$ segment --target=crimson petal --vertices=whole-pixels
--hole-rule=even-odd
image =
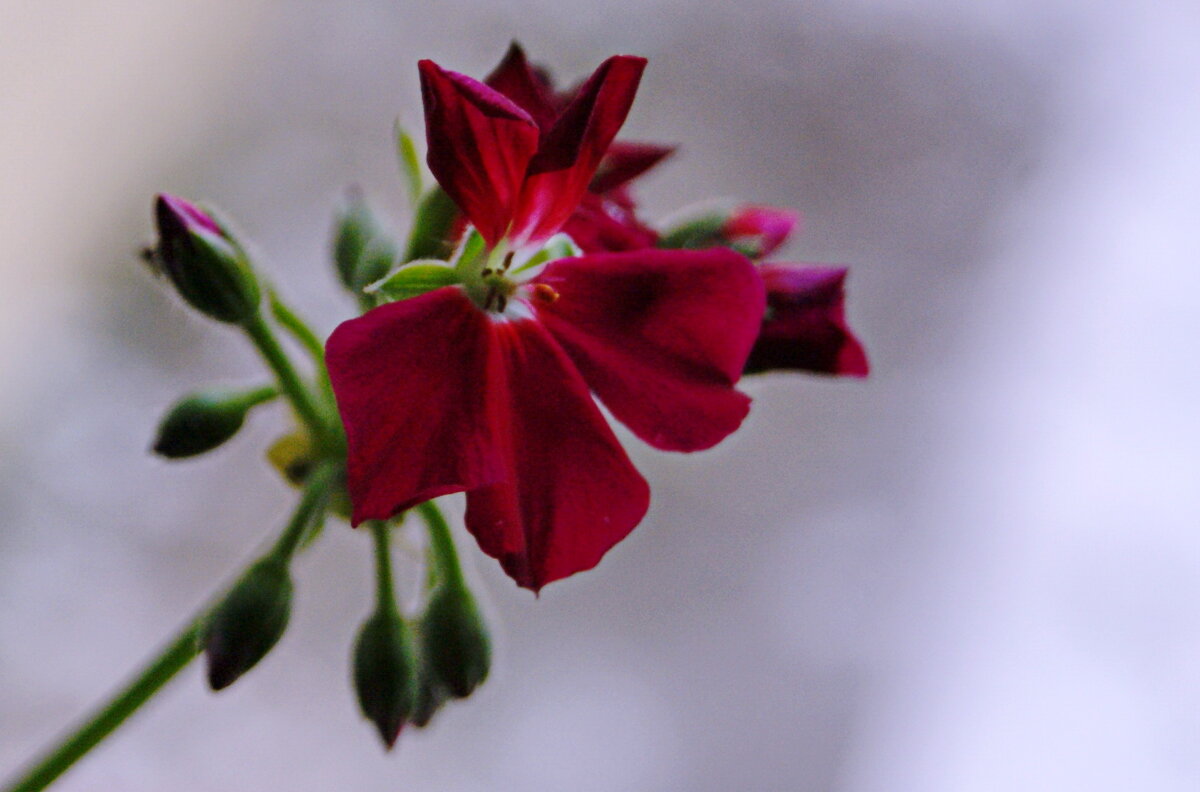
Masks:
[[[628,251],[655,247],[658,240],[658,233],[637,219],[632,207],[593,193],[584,194],[579,205],[563,227],[563,231],[568,234],[581,250],[587,253]]]
[[[518,43],[513,42],[502,61],[484,81],[486,85],[500,92],[527,112],[544,132],[550,128],[558,115],[552,87],[544,74],[530,66],[523,50]]]
[[[613,56],[604,62],[583,85],[550,130],[542,136],[537,152],[531,161],[514,220],[514,235],[520,242],[545,240],[561,228],[580,200],[606,151],[628,115],[646,62],[644,58],[629,56]]]
[[[763,284],[748,259],[725,248],[702,251],[649,250],[593,255],[551,262],[538,279],[560,295],[554,302],[533,301],[540,319],[571,357],[590,386],[613,414],[648,444],[664,450],[693,451],[711,447],[737,428],[749,410],[749,398],[733,389],[760,327],[764,310]]]
[[[427,163],[439,183],[490,245],[495,245],[507,232],[519,197],[526,169],[538,146],[538,126],[528,113],[501,93],[465,75],[444,70],[432,61],[422,60],[419,65],[428,146]]]
[[[746,372],[758,372],[771,369],[788,369],[860,377],[867,376],[869,368],[864,349],[847,324],[844,313],[844,282],[847,272],[845,268],[799,267],[765,263],[759,269],[767,290],[768,313],[746,367]]]
[[[595,193],[604,193],[623,185],[646,172],[674,153],[676,147],[647,143],[616,141],[611,144],[602,160],[590,185],[589,190]]]
[[[591,568],[638,524],[649,507],[649,488],[633,466],[592,399],[585,382],[549,334],[534,320],[492,323],[492,329],[504,372],[489,386],[497,415],[505,419],[497,426],[497,439],[508,470],[502,482],[468,492],[465,524],[487,554],[497,558],[507,573],[521,586],[537,591],[545,584]]]
[[[450,286],[414,298],[381,306],[358,318],[342,323],[327,340],[327,365],[348,440],[347,484],[353,507],[353,523],[388,518],[405,509],[439,495],[471,489],[497,481],[506,472],[495,448],[485,386],[497,365],[487,317],[458,289]]]

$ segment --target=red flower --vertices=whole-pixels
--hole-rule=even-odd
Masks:
[[[634,203],[628,191],[628,183],[673,153],[674,147],[645,143],[611,142],[598,163],[592,163],[593,175],[585,193],[575,199],[577,205],[561,227],[584,252],[614,252],[654,247],[658,240],[658,233],[636,217]],[[545,70],[531,66],[519,44],[513,43],[501,62],[485,81],[486,85],[501,93],[527,113],[543,131],[549,129],[557,118],[586,92],[591,81],[565,92],[557,91]]]
[[[614,56],[603,63],[561,111],[536,100],[537,86],[529,83],[509,90],[523,96],[534,112],[529,112],[500,92],[459,73],[445,71],[428,59],[419,63],[425,108],[429,166],[435,177],[491,247],[507,236],[517,246],[544,240],[559,230],[578,204],[610,143],[627,117],[646,59],[629,56]]]
[[[593,566],[640,522],[648,507],[650,493],[591,398],[593,393],[636,435],[658,449],[690,451],[711,447],[737,428],[748,411],[749,399],[734,389],[759,328],[765,304],[764,288],[751,262],[733,251],[639,251],[554,260],[519,283],[520,262],[492,251],[456,285],[379,307],[336,328],[327,345],[327,363],[348,438],[347,482],[355,521],[386,518],[437,495],[467,492],[466,527],[518,584],[533,589]],[[604,63],[561,112],[546,105],[531,113],[492,88],[423,60],[421,66],[432,172],[492,249],[506,239],[524,255],[530,243],[551,236],[575,209],[629,107],[644,60],[617,55]],[[534,95],[536,85],[528,80],[508,90]]]
[[[846,268],[808,267],[766,262],[757,268],[767,289],[767,308],[760,333],[746,364],[747,374],[769,370],[799,370],[864,378],[870,370],[864,349],[847,324],[844,313],[844,280],[847,273]]]

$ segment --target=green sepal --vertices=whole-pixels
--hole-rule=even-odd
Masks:
[[[409,198],[414,206],[419,201],[423,190],[423,172],[416,146],[412,137],[397,119],[394,128],[397,152],[401,173],[404,178]]]
[[[663,233],[658,242],[658,247],[668,249],[702,249],[725,244],[721,231],[728,218],[728,213],[711,213],[687,221]]]
[[[207,663],[207,679],[214,692],[226,688],[266,656],[283,635],[289,620],[293,586],[286,562],[274,556],[268,556],[253,565],[209,616],[201,640]]]
[[[355,643],[353,659],[353,676],[356,695],[363,715],[373,722],[386,746],[391,749],[402,728],[414,711],[418,696],[418,670],[419,662],[415,640],[410,627],[396,612],[385,609],[375,612],[361,627]]]
[[[435,185],[426,191],[418,205],[405,253],[404,260],[432,259],[445,260],[453,250],[449,238],[454,223],[459,214],[456,204],[440,187]]]
[[[380,227],[373,213],[358,190],[350,190],[336,214],[333,250],[333,256],[341,284],[354,295],[360,293],[365,286],[382,278],[393,265],[397,257],[396,243]]]
[[[405,265],[384,279],[368,286],[366,291],[392,301],[408,299],[448,285],[453,285],[460,282],[459,274],[444,261],[430,260],[418,260]]]
[[[465,698],[487,678],[491,662],[491,644],[488,632],[473,596],[463,585],[443,583],[434,589],[422,616],[421,627],[422,648],[431,678],[452,697]]]
[[[205,453],[218,447],[233,437],[242,426],[250,408],[278,395],[274,387],[251,389],[212,388],[190,394],[174,404],[160,421],[153,447],[155,453],[170,459],[185,458]]]

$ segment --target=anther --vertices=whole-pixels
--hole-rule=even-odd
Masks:
[[[538,283],[533,286],[532,295],[536,300],[547,304],[551,304],[557,301],[560,297],[559,293],[550,286],[544,283]]]

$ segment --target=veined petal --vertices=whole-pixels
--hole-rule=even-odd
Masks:
[[[444,70],[428,59],[419,62],[428,146],[427,163],[439,183],[490,245],[496,244],[507,233],[519,196],[526,169],[538,146],[538,126],[526,111],[499,92],[465,75]]]
[[[760,328],[764,309],[763,284],[748,259],[725,248],[702,251],[649,250],[593,255],[551,262],[538,279],[559,294],[554,302],[533,300],[538,316],[571,357],[593,390],[615,416],[647,443],[664,450],[693,451],[711,447],[737,428],[749,410],[749,398],[733,389]]]
[[[626,536],[639,523],[649,506],[649,488],[628,458],[593,401],[585,382],[552,338],[536,321],[527,319],[491,324],[503,371],[488,397],[496,401],[495,415],[503,417],[496,434],[508,471],[500,482],[468,492],[465,524],[485,552],[497,558],[507,573],[520,585],[537,591],[547,583],[595,566],[609,549]]]
[[[530,65],[522,48],[514,41],[501,62],[484,81],[486,85],[500,92],[527,112],[543,132],[549,130],[558,115],[552,86],[544,74]]]
[[[844,280],[847,273],[846,268],[800,267],[777,264],[763,264],[759,270],[767,290],[768,313],[763,323],[760,335],[747,362],[746,372],[755,372],[773,369],[788,369],[860,377],[867,376],[869,368],[865,352],[847,324],[844,313]]]
[[[488,411],[488,389],[496,364],[488,319],[457,287],[447,287],[407,300],[387,304],[339,325],[327,342],[327,365],[348,440],[347,486],[353,505],[353,522],[388,518],[411,506],[437,496],[491,484],[507,473],[492,436],[495,423]]]
[[[589,190],[595,193],[604,193],[623,185],[647,171],[675,152],[675,147],[655,144],[620,141],[614,141],[608,148],[591,182]]]
[[[514,237],[522,242],[544,240],[560,229],[580,200],[610,144],[624,122],[632,103],[646,62],[644,58],[629,56],[613,56],[604,62],[583,85],[550,130],[542,136],[537,153],[529,163],[528,173],[514,218]]]

